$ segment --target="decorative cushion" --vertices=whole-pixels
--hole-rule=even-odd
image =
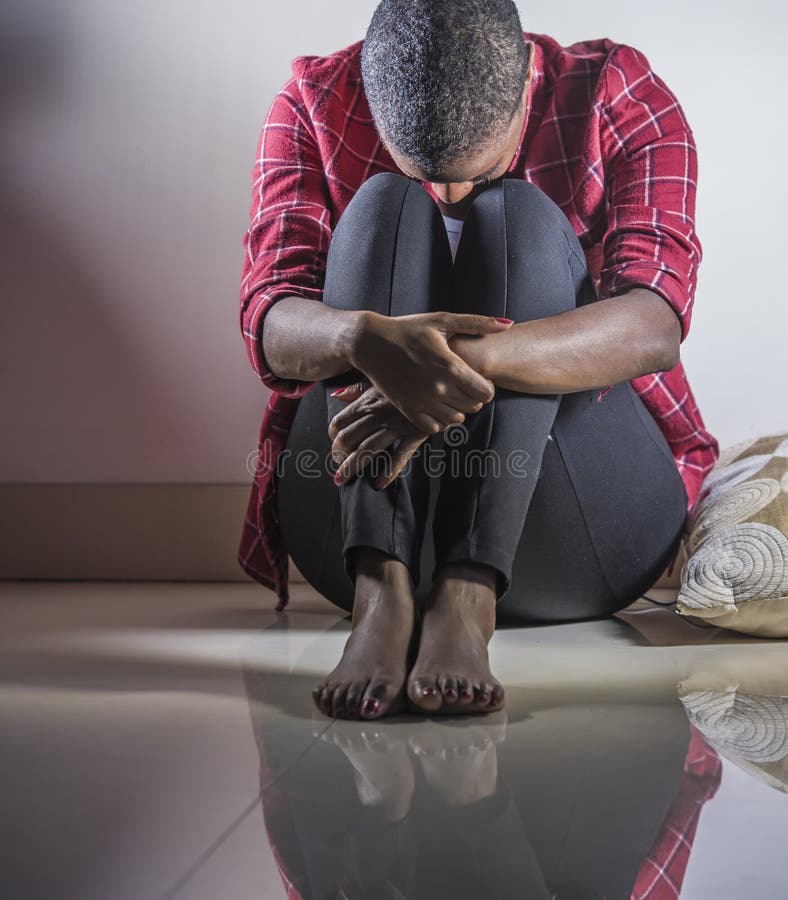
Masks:
[[[686,560],[681,568],[681,581],[677,602],[677,612],[692,619],[762,637],[788,637],[788,433],[752,439],[725,449],[704,480],[699,496],[685,527]]]
[[[783,654],[765,652],[773,648],[739,647],[738,658],[727,656],[721,660],[705,660],[700,668],[681,681],[678,686],[678,695],[692,724],[699,729],[709,744],[719,753],[743,770],[781,791],[788,792],[788,671]]]

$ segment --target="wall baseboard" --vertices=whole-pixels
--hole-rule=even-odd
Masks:
[[[250,489],[247,485],[223,484],[25,484],[0,484],[0,579],[251,581],[235,559]],[[291,582],[303,581],[303,577],[291,563]]]
[[[98,580],[251,581],[235,559],[249,494],[248,485],[220,484],[0,484],[0,580]],[[678,588],[680,566],[685,559],[683,543],[676,566],[669,579],[664,572],[654,587]],[[305,582],[291,559],[290,583]]]

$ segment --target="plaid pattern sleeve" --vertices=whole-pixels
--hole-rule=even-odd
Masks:
[[[651,69],[643,54],[622,44],[611,55],[604,70],[605,88],[600,110],[600,143],[605,165],[605,189],[608,211],[608,226],[604,239],[604,266],[601,272],[600,297],[612,296],[639,286],[660,294],[675,311],[681,326],[682,342],[689,332],[698,265],[703,251],[694,229],[697,170],[696,150],[692,132],[679,103],[664,82]]]
[[[262,331],[265,315],[276,302],[286,296],[298,296],[321,301],[327,253],[332,231],[326,179],[317,140],[300,94],[297,79],[293,76],[279,92],[269,110],[259,138],[257,157],[254,167],[250,225],[243,239],[244,255],[241,277],[240,323],[251,365],[262,382],[273,391],[289,397],[301,397],[315,382],[280,379],[268,368],[262,349]]]

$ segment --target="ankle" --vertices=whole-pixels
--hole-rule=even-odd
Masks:
[[[486,641],[490,640],[495,629],[496,613],[496,594],[495,587],[496,571],[486,566],[467,565],[467,570],[464,563],[457,566],[444,566],[436,573],[429,605],[439,614],[462,620],[467,625],[478,627]]]
[[[433,581],[436,587],[452,585],[456,587],[459,582],[468,589],[477,588],[476,594],[483,595],[489,592],[495,600],[498,571],[492,567],[484,564],[467,561],[460,561],[445,564],[436,570]]]
[[[353,552],[353,566],[357,584],[359,579],[396,585],[401,583],[410,584],[410,573],[408,567],[398,559],[375,548],[367,547],[357,547]]]

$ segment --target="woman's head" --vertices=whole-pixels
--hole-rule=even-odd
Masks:
[[[419,169],[428,181],[446,181],[458,162],[473,156],[481,146],[501,144],[522,104],[528,65],[528,53],[516,5],[510,0],[383,0],[374,13],[361,49],[361,67],[366,97],[383,144]]]

